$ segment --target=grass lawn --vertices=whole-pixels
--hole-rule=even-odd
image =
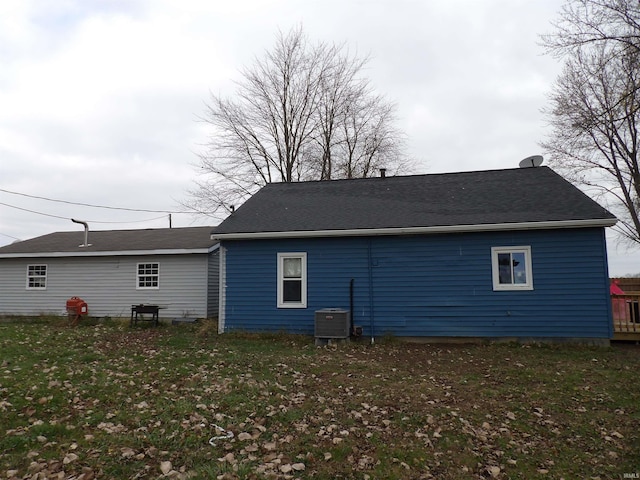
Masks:
[[[315,348],[312,338],[281,335],[216,335],[208,324],[134,328],[118,322],[86,323],[72,329],[59,319],[22,320],[0,322],[0,479],[72,478],[77,479],[199,478],[206,479],[283,478],[352,479],[464,479],[473,478],[536,479],[640,478],[640,346],[630,345],[596,348],[580,346],[492,345],[409,345],[387,340],[373,346],[354,343],[332,347]]]

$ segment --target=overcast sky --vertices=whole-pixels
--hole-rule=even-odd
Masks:
[[[541,111],[561,65],[554,59],[544,55],[537,36],[549,31],[563,0],[279,0],[119,0],[3,0],[0,4],[0,190],[73,202],[144,210],[177,211],[197,178],[196,155],[207,138],[207,126],[197,121],[211,92],[232,96],[239,69],[273,46],[278,29],[285,32],[301,24],[312,41],[346,43],[350,50],[371,57],[366,73],[377,90],[397,105],[398,127],[407,134],[409,154],[417,160],[416,174],[518,167],[520,159],[541,152],[538,143],[548,131]],[[0,191],[0,245],[57,231],[82,229],[68,220],[72,217],[89,221],[93,230],[168,227],[167,214],[91,208],[46,201]],[[640,254],[626,251],[611,240],[609,250],[611,275],[640,273]],[[174,212],[172,226],[215,225],[217,220]],[[53,218],[24,210],[63,217]]]

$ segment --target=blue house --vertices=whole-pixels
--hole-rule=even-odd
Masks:
[[[561,339],[605,343],[612,337],[605,230],[616,223],[614,216],[547,167],[487,171],[277,184],[266,185],[215,229],[211,236],[220,242],[220,289],[219,332],[238,330],[314,334],[314,312],[328,308],[350,310],[352,325],[367,338],[381,336],[443,338]]]

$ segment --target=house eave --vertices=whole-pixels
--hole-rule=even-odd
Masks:
[[[558,221],[530,222],[490,224],[429,226],[390,228],[360,229],[330,230],[306,231],[249,232],[243,233],[212,233],[211,238],[217,240],[239,240],[262,239],[336,237],[420,235],[451,233],[459,233],[501,231],[577,228],[611,227],[618,221],[614,218],[574,220]]]
[[[0,254],[0,258],[51,258],[74,257],[94,257],[117,256],[139,256],[162,255],[206,254],[211,253],[220,247],[216,244],[211,247],[194,249],[167,249],[145,250],[130,250],[120,251],[116,250],[108,251],[92,251],[89,249],[82,251],[37,252],[21,253],[8,253]]]

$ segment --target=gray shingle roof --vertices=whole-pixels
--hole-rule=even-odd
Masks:
[[[89,231],[88,239],[89,247],[79,247],[84,241],[84,231],[57,232],[11,244],[0,248],[0,257],[7,254],[64,253],[78,253],[87,254],[101,252],[180,250],[208,249],[216,242],[210,239],[210,233],[213,227],[205,226],[199,227],[127,230]]]
[[[452,226],[593,220],[601,220],[603,224],[614,224],[615,217],[548,167],[531,168],[345,180],[269,184],[261,189],[215,229],[215,234],[228,234],[270,232],[298,232]]]

